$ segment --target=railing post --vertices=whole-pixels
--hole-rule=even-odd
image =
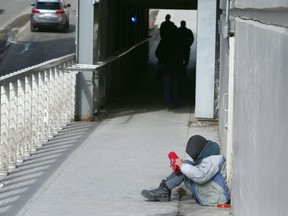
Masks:
[[[66,121],[68,122],[74,119],[75,117],[75,111],[76,101],[75,103],[76,97],[76,91],[75,86],[76,80],[76,76],[67,76],[69,75],[65,73],[64,76],[65,81],[69,83],[69,85],[67,85],[66,93],[67,95],[66,99],[67,101],[68,112],[66,112]]]
[[[76,102],[76,119],[83,121],[93,121],[93,72],[83,71],[85,72],[78,73],[77,76],[77,83]]]
[[[42,138],[43,142],[42,141],[41,146],[49,140],[49,118],[51,114],[49,112],[49,92],[50,72],[49,74],[50,71],[46,69],[44,72],[44,105],[44,109],[43,130],[43,135],[42,133],[43,140]]]
[[[57,113],[56,115],[57,110],[55,110],[55,106],[57,98],[55,88],[56,83],[55,80],[55,67],[51,68],[47,71],[47,96],[48,100],[47,107],[48,119],[47,124],[48,122],[47,128],[48,132],[47,137],[47,141],[53,137],[55,132],[54,133],[55,126],[56,128],[55,120]]]
[[[58,132],[62,127],[62,111],[64,107],[64,101],[60,100],[62,99],[61,96],[63,97],[67,97],[67,95],[63,95],[63,88],[61,88],[61,84],[62,78],[61,80],[61,75],[59,72],[59,67],[57,66],[56,65],[54,74],[55,80],[55,86],[54,90],[55,100],[54,98],[55,104],[54,112],[55,114],[54,119],[55,121],[54,134],[57,134]]]
[[[42,146],[45,136],[45,118],[47,118],[48,117],[44,115],[48,115],[46,111],[47,107],[47,101],[48,99],[46,95],[47,95],[47,91],[45,88],[45,73],[44,71],[40,71],[38,77],[38,87],[37,114],[37,148]]]
[[[17,165],[17,145],[16,141],[17,133],[16,135],[17,117],[17,84],[14,82],[10,82],[9,85],[9,109],[8,136],[8,142],[9,156],[9,160],[8,165],[9,169],[12,169],[16,167]]]
[[[59,116],[61,122],[60,125],[61,128],[68,123],[69,116],[71,111],[71,107],[69,103],[69,97],[76,98],[69,94],[69,90],[71,85],[71,81],[70,77],[68,73],[62,72],[64,73],[60,73],[59,78],[59,89],[61,89],[59,93],[59,106],[61,106],[61,108],[60,109],[63,111],[61,112]],[[64,83],[64,88],[61,88],[61,84]],[[66,108],[66,112],[63,112],[64,109],[65,110]]]
[[[24,128],[24,119],[25,111],[24,107],[25,87],[25,80],[23,79],[18,79],[17,82],[17,99],[16,104],[17,102],[16,117],[17,115],[16,122],[16,137],[17,157],[17,163],[22,163],[24,160],[25,145]]]
[[[1,86],[1,109],[0,107],[1,113],[0,119],[1,127],[1,131],[0,138],[1,136],[0,143],[0,174],[3,175],[7,175],[8,173],[8,133],[9,127],[8,129],[9,115],[9,88],[6,84],[5,86]]]
[[[30,156],[33,144],[32,143],[32,100],[33,100],[32,93],[32,75],[28,75],[30,76],[25,77],[25,82],[24,109],[24,145],[25,150],[24,155],[25,157]]]
[[[41,76],[37,73],[32,75],[32,81],[31,79],[32,84],[31,101],[31,108],[32,106],[31,113],[32,117],[31,118],[31,131],[32,129],[31,136],[31,151],[36,151],[37,149],[38,144],[40,140],[39,139],[39,127],[40,129],[39,123],[39,119],[38,121],[39,115],[38,117],[39,111],[38,113],[39,107],[39,98],[42,92],[40,92],[39,83],[39,76]]]

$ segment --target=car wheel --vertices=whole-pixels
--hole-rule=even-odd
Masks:
[[[35,27],[31,24],[30,27],[30,31],[32,32],[36,32],[37,31]]]

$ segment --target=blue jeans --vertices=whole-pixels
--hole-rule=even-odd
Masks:
[[[182,173],[176,174],[173,172],[167,177],[165,182],[168,188],[171,189],[172,189],[178,186],[185,180],[185,176]]]

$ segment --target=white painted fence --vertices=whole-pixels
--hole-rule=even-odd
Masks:
[[[35,66],[21,70],[5,76],[0,77],[0,105],[0,121],[1,125],[0,130],[0,175],[8,175],[9,169],[13,169],[34,151],[41,146],[61,130],[68,123],[74,120],[75,104],[75,95],[76,73],[70,73],[62,69],[68,67],[75,63],[75,54],[71,54],[57,59],[51,60]]]

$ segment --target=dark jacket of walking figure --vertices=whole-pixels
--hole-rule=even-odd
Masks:
[[[183,66],[183,69],[185,72],[189,63],[190,55],[190,48],[194,41],[194,36],[192,30],[191,30],[186,27],[186,23],[185,21],[181,21],[181,26],[178,28],[177,32],[179,51],[179,55],[180,55]]]

